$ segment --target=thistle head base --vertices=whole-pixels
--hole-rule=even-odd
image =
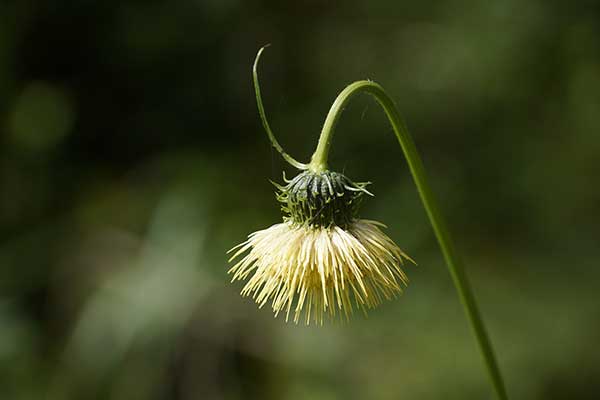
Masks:
[[[369,182],[363,182],[357,183],[352,181],[343,174],[327,170],[318,172],[307,170],[299,174],[291,180],[285,180],[285,185],[274,184],[278,189],[277,200],[282,204],[281,208],[285,215],[284,220],[301,225],[307,225],[311,227],[328,227],[335,225],[344,228],[357,218],[364,194],[373,195],[365,189]]]

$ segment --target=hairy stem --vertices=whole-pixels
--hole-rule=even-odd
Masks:
[[[355,94],[365,92],[371,94],[383,108],[392,126],[406,159],[423,204],[438,241],[452,279],[479,346],[480,351],[498,399],[507,400],[507,395],[499,367],[497,363],[491,343],[479,311],[475,298],[450,234],[427,179],[422,162],[415,145],[393,101],[386,93],[381,86],[373,82],[364,80],[355,82],[346,87],[338,96],[331,107],[324,124],[317,147],[307,168],[316,172],[326,170],[329,150],[334,130],[345,106]]]

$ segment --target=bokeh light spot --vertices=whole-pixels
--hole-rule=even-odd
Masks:
[[[75,116],[74,109],[67,93],[61,88],[41,82],[32,82],[24,88],[22,92],[16,99],[8,119],[10,138],[11,143],[20,150],[35,153],[47,151],[53,149],[72,129]]]

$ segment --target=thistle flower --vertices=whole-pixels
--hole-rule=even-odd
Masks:
[[[241,294],[252,296],[261,308],[269,301],[275,314],[284,313],[288,321],[291,312],[296,323],[302,319],[308,324],[311,319],[322,324],[324,315],[349,317],[353,310],[353,304],[364,310],[375,307],[385,299],[390,299],[401,293],[408,280],[401,268],[404,260],[411,260],[380,228],[384,224],[358,218],[359,206],[364,195],[371,195],[365,188],[368,183],[354,183],[342,174],[326,170],[318,172],[309,170],[299,174],[285,185],[274,184],[278,189],[277,198],[285,215],[284,222],[251,234],[248,240],[230,250],[235,252],[229,261],[244,256],[228,271],[233,274],[233,280],[243,280],[249,278]]]
[[[288,163],[304,172],[282,186],[276,184],[278,191],[277,199],[283,204],[284,222],[250,235],[248,240],[229,251],[236,251],[230,261],[246,253],[230,271],[233,275],[233,280],[250,278],[242,291],[242,295],[252,295],[261,307],[270,300],[276,315],[284,311],[287,319],[294,308],[294,319],[297,323],[304,311],[307,324],[313,315],[315,321],[322,323],[324,314],[334,315],[339,312],[347,316],[351,312],[353,301],[362,309],[374,307],[384,299],[392,297],[400,292],[407,279],[401,268],[404,259],[413,261],[379,229],[383,224],[358,218],[359,204],[365,194],[370,194],[365,188],[368,183],[354,183],[343,175],[328,170],[327,161],[332,134],[345,106],[354,95],[364,92],[372,95],[385,112],[403,152],[456,289],[475,336],[487,370],[498,399],[504,400],[508,398],[500,370],[468,279],[454,246],[452,238],[427,179],[422,162],[415,145],[393,101],[380,85],[368,80],[357,81],[347,86],[336,98],[327,116],[315,151],[309,164],[300,163],[284,151],[273,134],[266,118],[258,80],[257,65],[265,46],[258,51],[254,64],[253,79],[258,109],[263,126],[273,146]]]

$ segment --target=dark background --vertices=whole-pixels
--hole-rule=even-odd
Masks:
[[[304,1],[296,2],[224,0],[148,1],[5,1],[0,2],[0,398],[7,399],[485,399],[493,397],[477,350],[403,158],[381,109],[365,95],[349,105],[334,137],[331,165],[357,181],[370,180],[376,197],[365,202],[361,215],[387,223],[387,233],[420,264],[406,269],[412,282],[402,297],[348,323],[329,323],[322,327],[289,325],[238,294],[242,284],[229,285],[226,251],[251,232],[282,220],[269,179],[280,181],[282,169],[293,173],[270,146],[260,125],[251,84],[251,65],[258,47],[271,42],[262,60],[261,77],[267,112],[282,145],[294,156],[306,162],[314,149],[322,121],[337,93],[354,80],[369,78],[381,83],[396,101],[411,130],[465,260],[513,399],[592,399],[600,396],[600,339],[599,256],[600,190],[598,186],[600,143],[600,8],[592,2],[514,0],[491,2]]]

